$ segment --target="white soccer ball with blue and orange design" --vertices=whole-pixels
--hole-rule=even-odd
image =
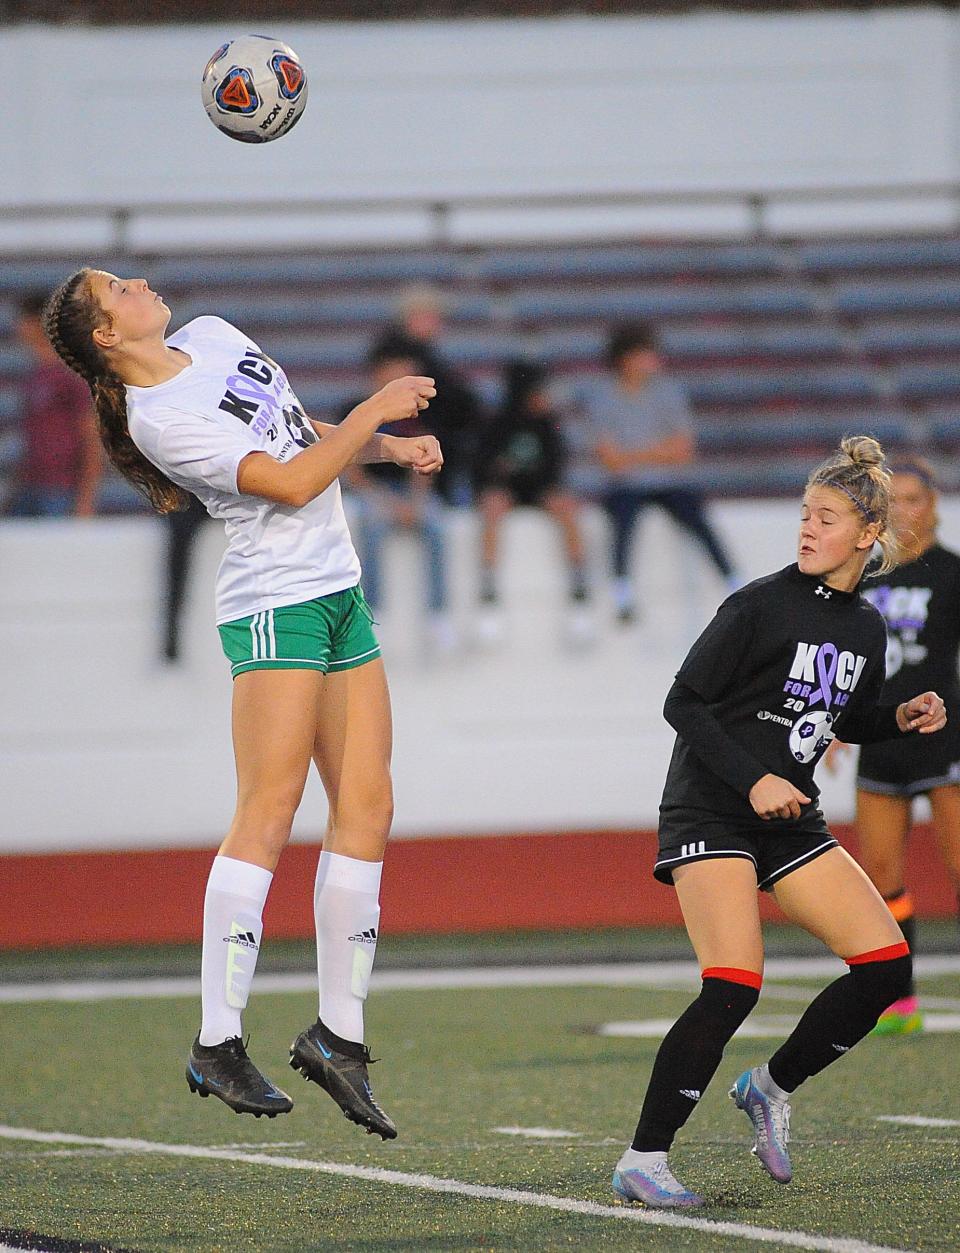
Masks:
[[[307,77],[298,57],[288,45],[266,36],[247,35],[222,44],[210,58],[203,73],[201,85],[202,102],[209,118],[220,131],[238,141],[250,143],[270,142],[289,132],[303,114],[307,98]]]

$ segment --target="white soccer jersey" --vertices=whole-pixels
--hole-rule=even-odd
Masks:
[[[263,451],[284,463],[319,439],[280,367],[243,333],[219,317],[203,316],[192,321],[168,338],[167,344],[188,354],[192,362],[173,379],[152,387],[126,387],[129,431],[136,446],[176,484],[196,494],[212,516],[225,521],[228,546],[217,577],[216,604],[217,624],[341,591],[359,582],[360,566],[347,526],[337,480],[312,502],[299,509],[238,492],[236,475],[240,461],[252,451]]]

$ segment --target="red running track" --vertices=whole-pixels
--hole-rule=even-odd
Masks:
[[[650,831],[603,831],[582,833],[501,835],[398,840],[389,846],[382,895],[382,927],[394,933],[442,933],[521,929],[550,929],[668,925],[681,923],[673,891],[651,878],[655,839]],[[198,941],[204,889],[213,850],[156,850],[0,856],[0,949]],[[264,916],[268,934],[286,939],[313,935],[312,888],[319,845],[291,845],[283,855]],[[957,908],[929,828],[920,827],[911,836],[908,883],[921,916],[946,916]],[[774,919],[779,915],[769,895],[761,894],[763,917]],[[852,835],[841,827],[837,833],[849,844]]]

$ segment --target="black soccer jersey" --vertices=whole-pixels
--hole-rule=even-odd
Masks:
[[[879,612],[856,592],[845,593],[831,588],[793,566],[749,584],[727,599],[690,651],[676,677],[663,710],[678,733],[661,803],[661,817],[667,822],[680,811],[694,809],[735,819],[740,825],[767,824],[756,815],[747,797],[753,785],[767,772],[786,778],[811,799],[798,820],[772,820],[782,824],[803,821],[817,811],[818,790],[812,778],[815,766],[833,737],[862,744],[898,736],[895,706],[878,706],[884,679],[885,627]]]
[[[883,691],[883,700],[900,702],[927,690],[937,691],[952,712],[960,707],[960,679],[958,675],[958,651],[960,647],[960,556],[936,544],[915,560],[900,566],[878,580],[867,580],[862,593],[882,614],[887,625],[886,682]]]

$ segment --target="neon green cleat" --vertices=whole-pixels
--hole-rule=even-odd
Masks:
[[[910,1035],[922,1032],[924,1025],[923,1016],[916,995],[900,999],[885,1010],[870,1034],[877,1036]]]

